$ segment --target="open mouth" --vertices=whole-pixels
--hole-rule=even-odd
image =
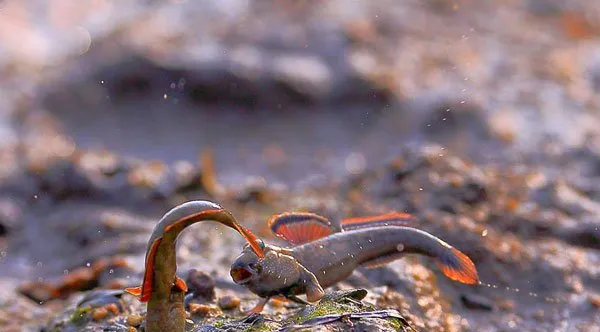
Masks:
[[[235,283],[239,284],[243,284],[248,282],[252,276],[254,274],[248,268],[244,267],[238,267],[233,269],[232,269],[230,273]]]

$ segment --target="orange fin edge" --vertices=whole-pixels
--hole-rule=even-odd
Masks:
[[[307,212],[287,212],[273,216],[269,221],[268,224],[272,232],[279,237],[293,245],[300,245],[325,237],[334,233],[331,224],[326,218],[316,214]]]
[[[342,229],[346,231],[363,228],[367,228],[385,226],[409,226],[415,223],[416,219],[414,216],[406,213],[391,212],[385,214],[363,217],[356,217],[344,219],[341,223]]]
[[[126,289],[124,291],[132,295],[137,296],[139,297],[142,293],[142,288],[141,286],[137,286],[137,287],[124,288]]]
[[[161,242],[162,238],[160,238],[155,240],[152,244],[147,258],[146,265],[146,269],[144,275],[144,279],[141,287],[142,287],[140,298],[140,302],[147,302],[150,298],[152,293],[154,278],[154,260],[159,246]]]
[[[467,284],[478,284],[479,280],[477,271],[475,265],[469,257],[457,249],[453,248],[450,248],[449,258],[438,260],[438,264],[445,275],[452,280]]]
[[[184,280],[178,277],[177,276],[174,285],[176,288],[185,293],[188,291],[188,288]]]

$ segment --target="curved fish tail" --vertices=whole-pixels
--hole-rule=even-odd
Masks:
[[[450,247],[446,252],[438,257],[438,264],[444,275],[453,280],[467,284],[478,284],[479,280],[477,271],[475,265],[469,257],[457,249]]]

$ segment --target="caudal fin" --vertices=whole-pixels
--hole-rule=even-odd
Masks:
[[[467,284],[479,284],[478,274],[475,265],[469,257],[460,251],[454,248],[449,248],[445,255],[438,257],[438,264],[445,276],[453,280]]]

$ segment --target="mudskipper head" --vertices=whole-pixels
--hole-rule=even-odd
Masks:
[[[297,284],[300,278],[300,271],[298,262],[292,257],[283,253],[283,249],[275,246],[265,245],[260,239],[259,242],[264,251],[264,258],[259,258],[250,246],[246,245],[241,253],[236,259],[231,267],[230,274],[235,283],[242,285],[259,296],[266,297],[279,294],[284,290]]]

